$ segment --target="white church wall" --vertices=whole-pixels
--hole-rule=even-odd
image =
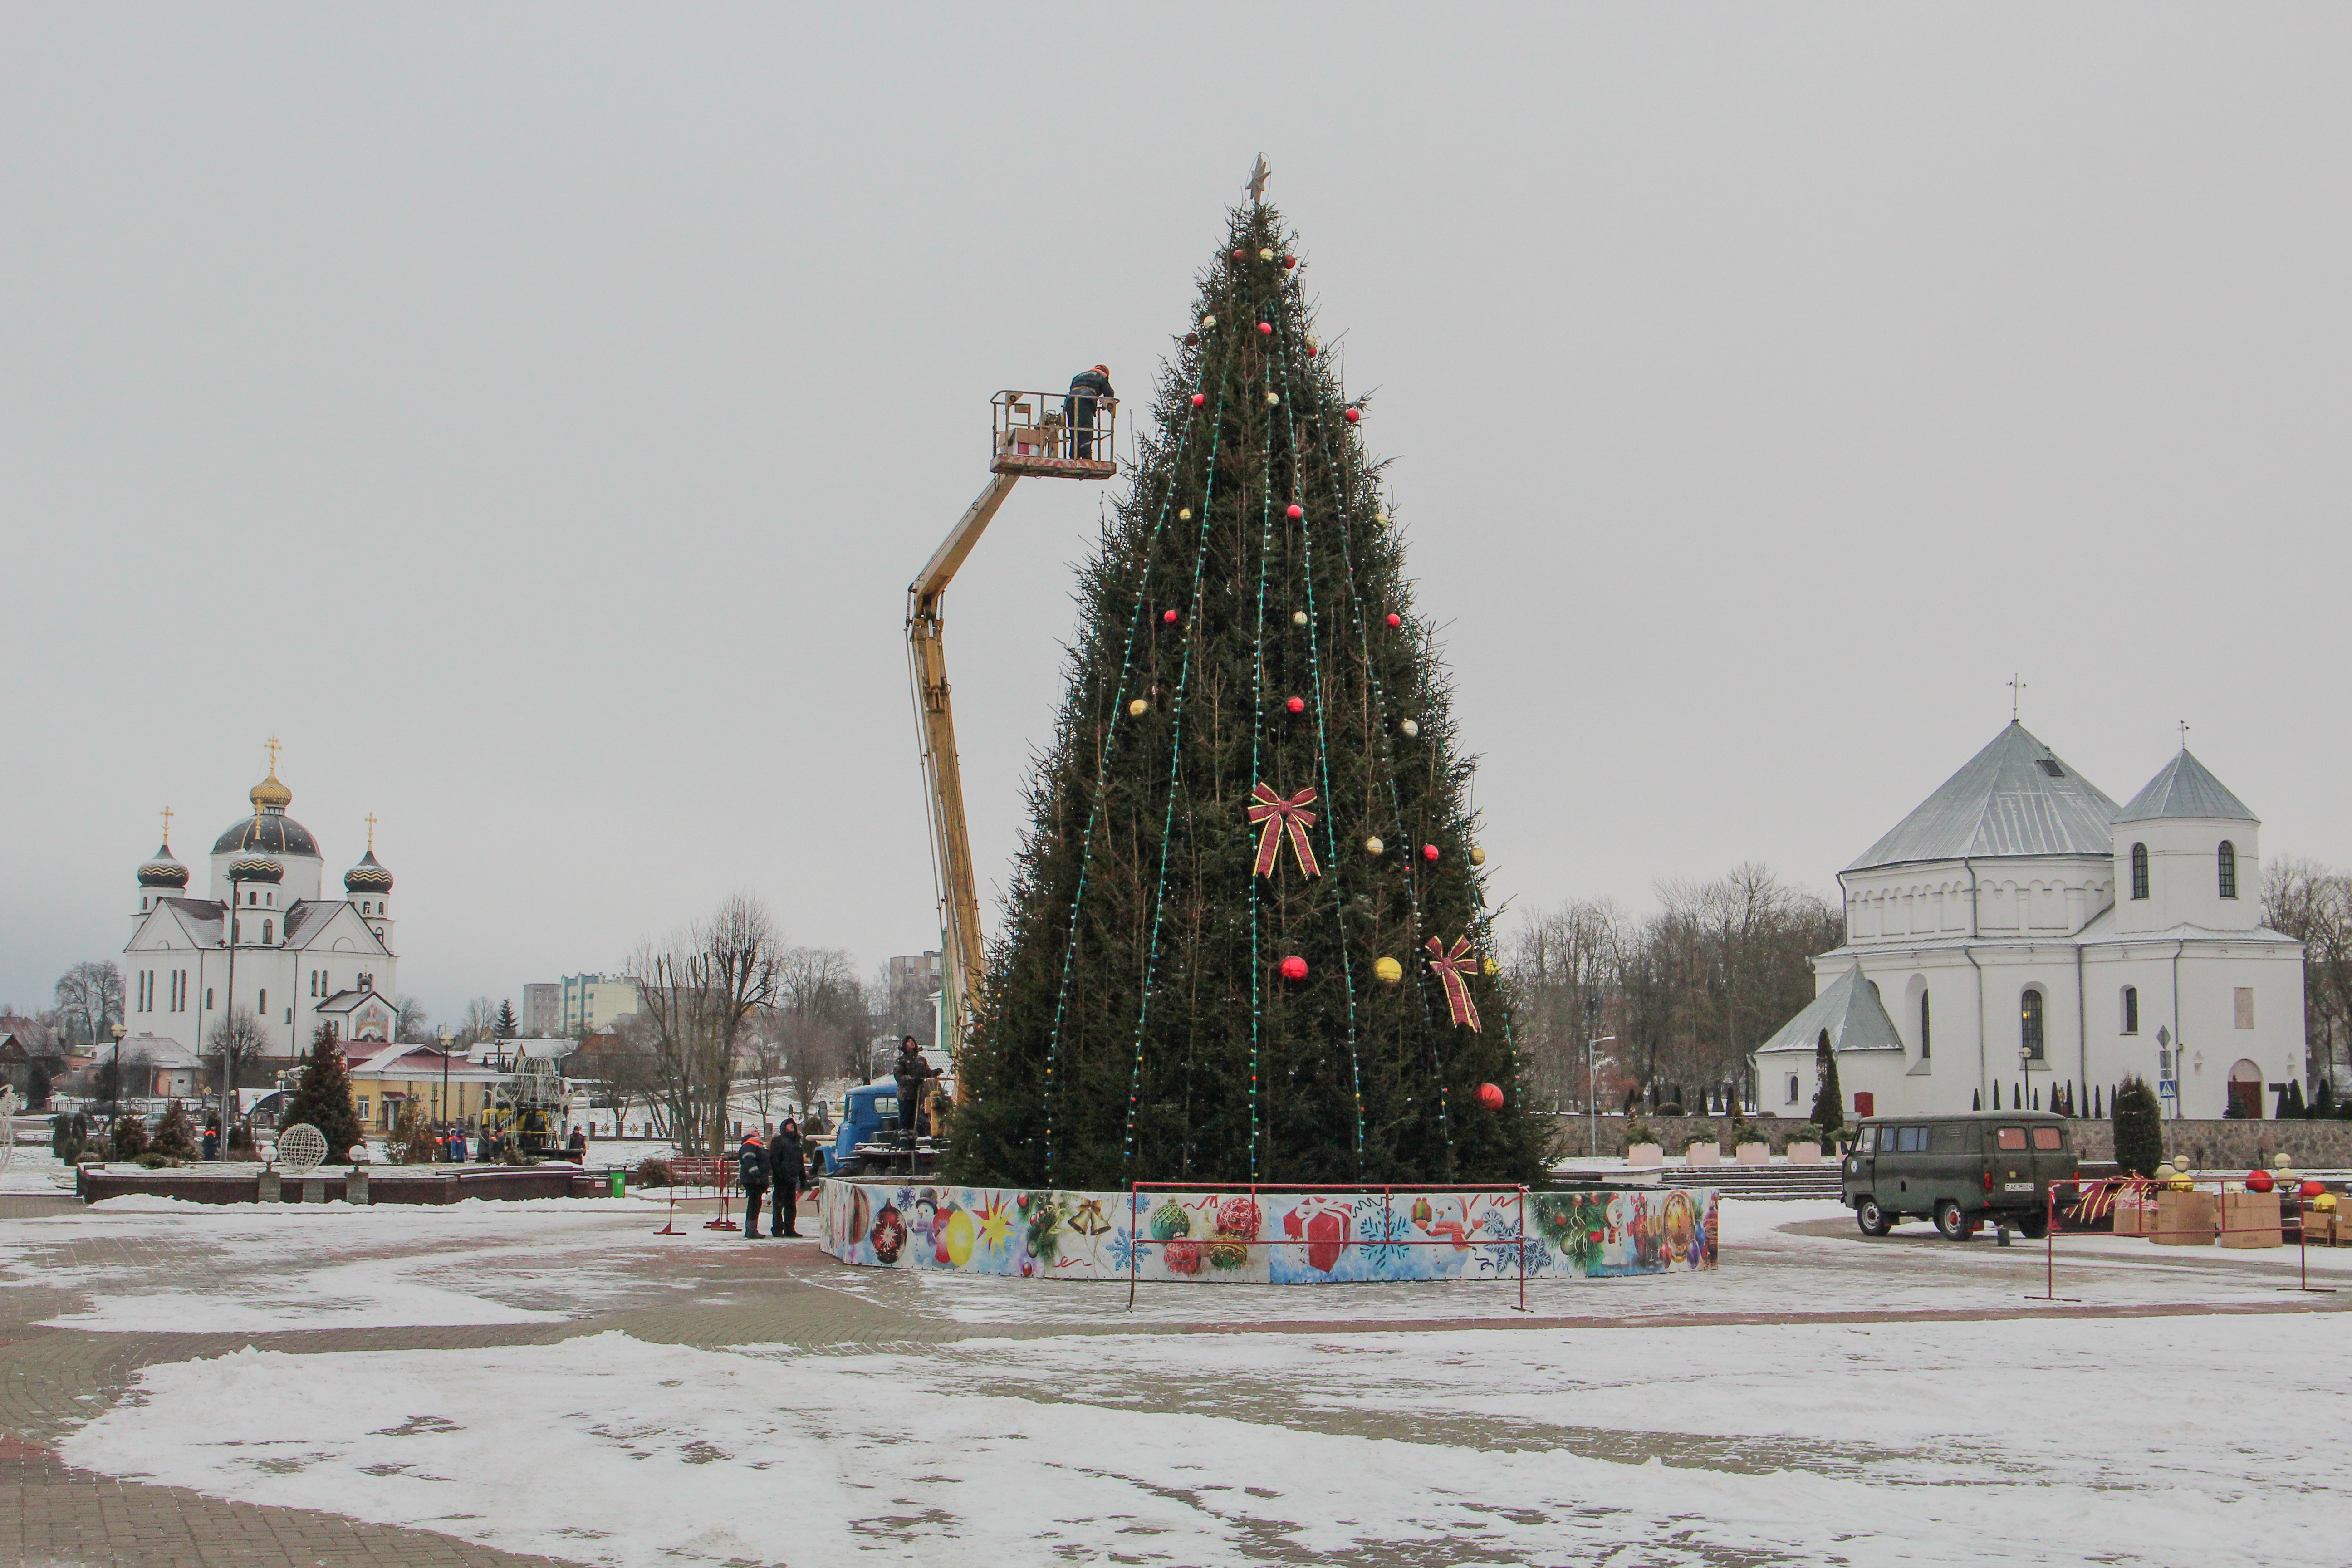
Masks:
[[[2116,825],[2116,858],[2119,877],[2128,893],[2132,846],[2144,843],[2149,854],[2149,897],[2144,900],[2124,899],[2116,918],[2119,931],[2157,931],[2185,923],[2213,930],[2251,930],[2261,922],[2261,871],[2257,824],[2242,820],[2162,819]],[[2232,845],[2238,897],[2221,899],[2219,848],[2225,840]]]

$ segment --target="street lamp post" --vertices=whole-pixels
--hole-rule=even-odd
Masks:
[[[120,1118],[121,1083],[121,1042],[127,1032],[126,1026],[119,1022],[110,1026],[110,1032],[114,1044],[112,1090],[110,1097],[110,1125]]]
[[[1616,1037],[1602,1037],[1596,1038],[1588,1038],[1588,1113],[1589,1117],[1588,1158],[1597,1158],[1597,1068],[1596,1048],[1599,1044],[1616,1042]]]
[[[446,1027],[438,1034],[443,1061],[443,1079],[440,1098],[436,1107],[437,1118],[441,1122],[440,1152],[446,1162],[449,1147],[447,1139],[448,1119],[449,1057],[454,1037]]]

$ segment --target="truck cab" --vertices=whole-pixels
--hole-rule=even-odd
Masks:
[[[933,1138],[919,1139],[911,1158],[900,1142],[898,1089],[894,1079],[882,1079],[846,1091],[839,1124],[830,1142],[818,1152],[824,1168],[817,1174],[845,1177],[890,1172],[921,1174],[936,1170],[939,1142]]]
[[[1966,1240],[1986,1221],[2012,1226],[2036,1240],[2046,1234],[2053,1186],[2070,1187],[2077,1178],[2077,1159],[2068,1119],[2043,1111],[1995,1111],[1961,1114],[1872,1118],[1863,1121],[1841,1171],[1841,1199],[1855,1212],[1858,1226],[1867,1236],[1881,1237],[1907,1217],[1929,1218],[1948,1240]]]

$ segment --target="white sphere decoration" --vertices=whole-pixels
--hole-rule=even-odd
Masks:
[[[297,1123],[280,1131],[276,1142],[277,1164],[282,1170],[297,1175],[309,1173],[325,1162],[329,1151],[323,1132],[310,1123]]]
[[[1401,734],[1407,739],[1417,737],[1420,729],[1416,721],[1408,718],[1401,721],[1399,728]]]
[[[1364,847],[1369,856],[1378,857],[1382,854],[1385,847],[1383,842],[1378,836],[1370,836],[1364,840]]]
[[[1265,400],[1268,405],[1275,405],[1280,403],[1279,394],[1269,391],[1265,395]]]
[[[1308,616],[1305,611],[1295,611],[1292,617],[1294,625],[1303,626],[1308,624]]]
[[[1213,328],[1217,323],[1217,318],[1213,314],[1206,314],[1202,319],[1201,325],[1204,328]]]

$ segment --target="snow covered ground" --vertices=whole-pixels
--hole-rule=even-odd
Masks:
[[[1727,1203],[1723,1267],[1713,1275],[1530,1285],[1528,1319],[1495,1286],[1148,1289],[1131,1317],[1121,1289],[841,1269],[798,1244],[756,1244],[699,1228],[656,1238],[661,1205],[561,1200],[422,1209],[220,1209],[125,1198],[77,1215],[0,1222],[0,1284],[68,1284],[89,1300],[58,1322],[110,1331],[592,1321],[561,1342],[304,1353],[257,1349],[147,1367],[131,1394],[65,1441],[68,1460],[100,1471],[440,1531],[507,1549],[620,1565],[920,1563],[1769,1564],[2339,1564],[2347,1559],[2340,1457],[2352,1435],[2352,1316],[2288,1295],[2295,1254],[2165,1248],[2111,1237],[2064,1242],[2057,1285],[2100,1314],[2020,1317],[2042,1286],[2041,1249],[1937,1242],[1923,1229],[1865,1244],[1834,1204]],[[766,1259],[793,1260],[794,1283],[942,1342],[837,1350],[787,1343],[661,1342],[594,1328],[603,1309],[646,1299],[754,1298]],[[91,1236],[172,1256],[152,1272],[92,1259]],[[2352,1250],[2311,1255],[2315,1281],[2352,1286]],[[232,1290],[194,1285],[212,1258]]]

